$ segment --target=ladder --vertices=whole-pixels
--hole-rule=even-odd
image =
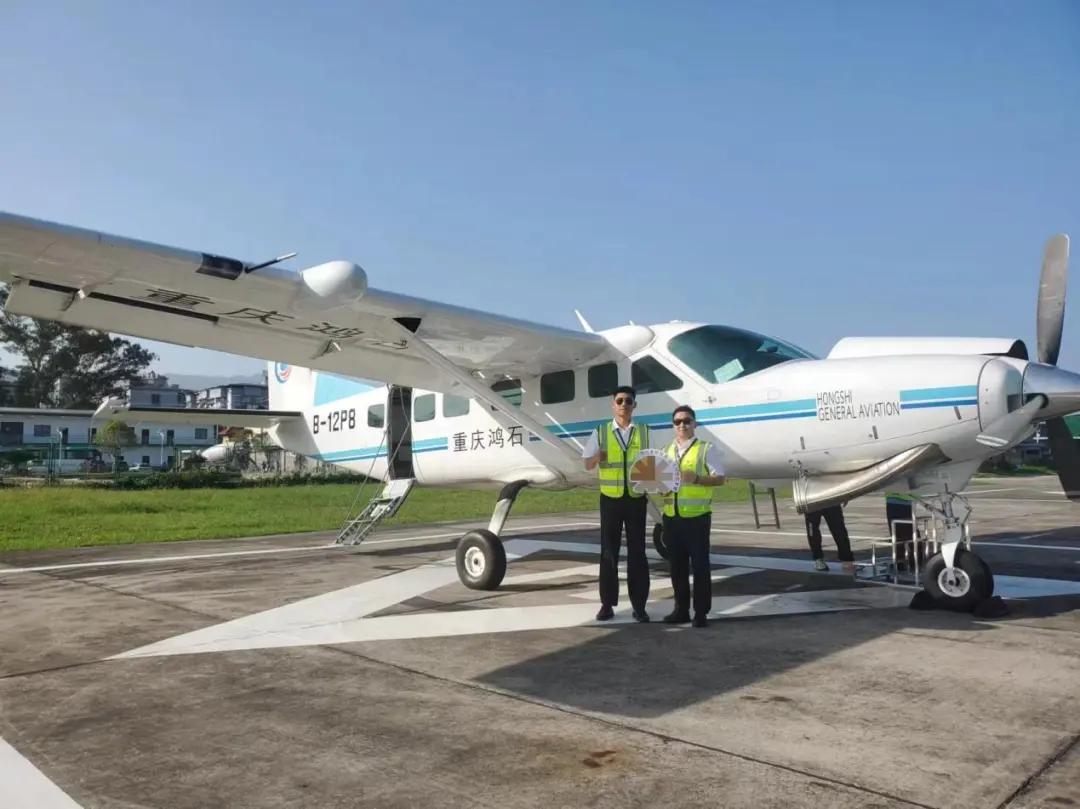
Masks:
[[[393,516],[405,502],[415,482],[415,478],[402,478],[386,482],[381,491],[371,499],[359,515],[346,521],[335,543],[339,545],[358,545],[383,520]]]

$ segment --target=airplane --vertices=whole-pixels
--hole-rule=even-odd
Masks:
[[[458,578],[470,589],[497,590],[508,561],[500,536],[517,496],[524,487],[552,490],[599,486],[580,458],[584,437],[611,417],[612,392],[627,383],[638,391],[635,420],[650,424],[656,440],[667,442],[675,406],[689,403],[697,412],[699,435],[722,449],[727,476],[765,486],[791,485],[799,514],[884,491],[910,492],[932,513],[939,550],[923,564],[922,586],[936,607],[969,612],[994,593],[992,570],[971,548],[965,487],[981,464],[1026,439],[1044,422],[1062,485],[1070,501],[1080,497],[1080,456],[1063,417],[1080,410],[1080,375],[1057,367],[1064,316],[1069,238],[1055,234],[1044,246],[1037,311],[1037,356],[1030,361],[1026,344],[1017,338],[845,337],[823,359],[780,339],[732,326],[680,321],[594,330],[579,312],[580,332],[370,287],[366,270],[352,261],[334,260],[296,271],[277,266],[295,254],[259,262],[147,242],[0,211],[0,281],[9,283],[8,312],[114,333],[265,359],[269,364],[270,410],[230,412],[153,408],[153,419],[266,428],[277,446],[385,481],[436,487],[498,489],[490,524],[461,536],[456,551]],[[149,417],[113,399],[98,411],[116,419]],[[666,556],[658,507],[650,501],[654,547]],[[359,380],[386,383],[373,389]]]

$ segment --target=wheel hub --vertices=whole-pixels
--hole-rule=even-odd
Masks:
[[[957,598],[965,596],[970,590],[971,586],[971,580],[967,573],[959,567],[954,567],[951,572],[947,567],[938,574],[937,581],[938,586],[943,593],[950,597]]]
[[[485,560],[483,552],[479,547],[470,547],[465,554],[465,567],[471,577],[478,577],[483,573],[485,566]]]

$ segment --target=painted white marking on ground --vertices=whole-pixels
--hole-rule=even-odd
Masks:
[[[297,547],[243,550],[164,556],[156,556],[102,560],[86,562],[24,567],[0,567],[0,575],[56,571],[105,567],[191,561],[230,557],[253,556],[333,549],[345,551],[372,545],[397,544],[418,541],[461,537],[466,531],[438,533],[366,540],[361,546],[339,546],[333,543]],[[541,524],[534,526],[518,526],[503,536],[510,536],[519,531],[533,532],[538,530],[577,527],[599,527],[599,522],[576,521],[567,523]],[[204,540],[211,542],[220,540]]]
[[[996,547],[1000,547],[1030,550],[1044,550],[1074,552],[1080,552],[1080,547],[1018,543],[1014,543],[991,541],[980,543],[977,542],[973,543],[973,550],[978,550],[981,548]]]
[[[5,809],[82,809],[81,805],[76,802],[8,743],[0,737],[0,805]]]
[[[633,622],[629,610],[620,610],[611,622],[595,621],[596,606],[592,604],[564,604],[551,606],[500,608],[389,616],[344,622],[321,622],[274,633],[254,635],[238,630],[234,623],[222,625],[212,634],[201,631],[202,637],[182,636],[116,656],[112,660],[132,658],[273,648],[445,637],[592,626],[600,628]],[[855,590],[819,591],[796,594],[714,597],[711,617],[762,616],[907,606],[910,594],[889,588],[867,588]],[[649,605],[655,611],[663,612],[674,607],[673,600],[650,600]]]
[[[761,572],[759,568],[724,568],[712,572],[711,581],[715,582],[722,581],[742,575]],[[673,586],[669,577],[660,578],[650,577],[650,595],[657,592],[673,590]],[[620,570],[620,585],[619,592],[620,604],[625,599],[630,599],[626,579],[625,570]],[[572,597],[581,599],[598,600],[598,594],[595,585],[588,591],[568,594]],[[596,569],[599,576],[599,564]]]

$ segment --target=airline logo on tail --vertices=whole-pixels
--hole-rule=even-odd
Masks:
[[[291,374],[292,366],[286,363],[279,362],[275,364],[274,370],[274,374],[277,381],[282,384],[286,383]]]

